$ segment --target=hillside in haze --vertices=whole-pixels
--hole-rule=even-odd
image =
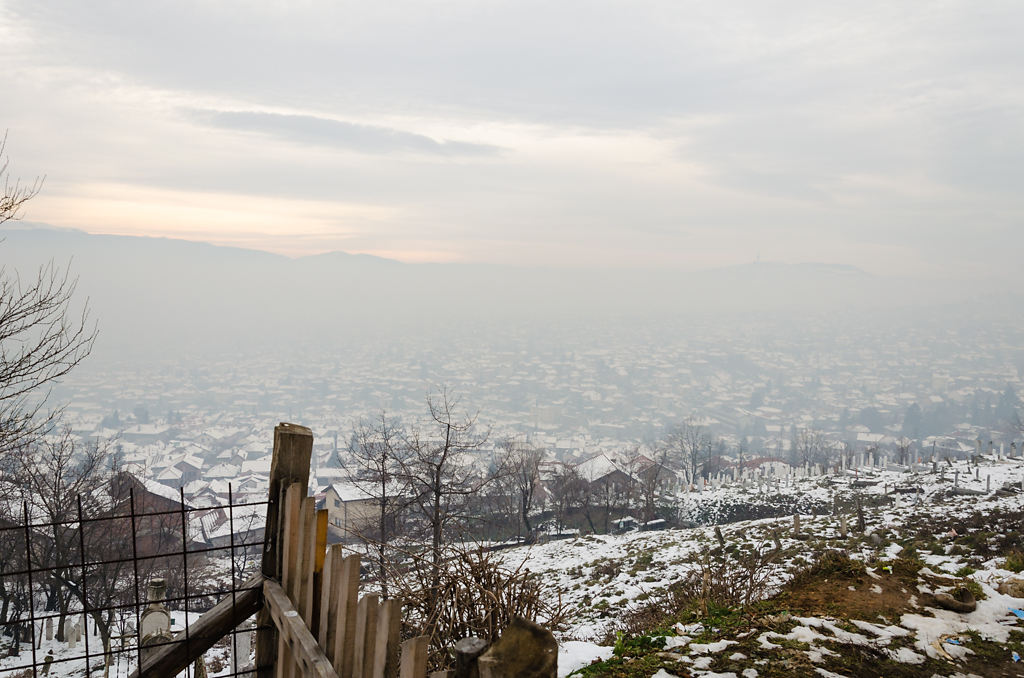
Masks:
[[[218,347],[279,342],[334,341],[341,337],[370,337],[394,331],[414,332],[421,327],[463,329],[479,322],[542,324],[564,320],[629,322],[631,318],[653,319],[697,313],[802,313],[948,306],[970,299],[977,293],[960,284],[873,276],[846,265],[757,263],[710,270],[535,268],[456,263],[411,264],[370,256],[336,252],[294,259],[264,252],[172,239],[100,235],[21,224],[2,233],[0,263],[25,275],[47,260],[69,266],[79,281],[79,299],[87,296],[102,329],[102,349]],[[984,299],[1000,299],[1004,291],[993,290]]]

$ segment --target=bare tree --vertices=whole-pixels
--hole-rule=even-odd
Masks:
[[[705,461],[706,450],[710,445],[710,438],[692,416],[686,419],[682,424],[669,431],[664,440],[664,445],[669,456],[677,461],[687,471],[687,480],[691,483],[695,482],[702,466]]]
[[[720,438],[711,439],[709,437],[706,442],[706,447],[705,474],[709,477],[722,473],[725,468],[725,457],[728,451],[725,441]]]
[[[403,462],[403,477],[408,484],[413,498],[411,506],[415,508],[429,534],[431,573],[431,586],[436,589],[439,583],[442,558],[442,547],[446,534],[464,527],[471,516],[471,499],[493,480],[494,475],[486,472],[473,462],[471,453],[479,448],[487,441],[488,434],[477,430],[476,415],[459,411],[459,401],[443,388],[439,395],[427,397],[429,417],[424,428],[414,427],[404,441],[407,448]]]
[[[99,444],[77,445],[69,430],[23,446],[19,456],[21,462],[17,482],[35,517],[48,525],[46,534],[34,544],[31,554],[38,569],[47,573],[47,608],[59,612],[57,639],[64,640],[64,625],[69,607],[70,593],[65,582],[75,581],[80,548],[78,512],[80,504],[85,515],[90,516],[103,505],[98,504],[111,478],[112,469],[109,465],[107,450]]]
[[[96,326],[90,323],[88,303],[76,309],[72,302],[77,281],[51,262],[41,267],[34,276],[23,280],[18,273],[0,267],[0,457],[51,426],[57,413],[44,411],[47,395],[46,386],[64,376],[90,353],[96,334]],[[4,152],[6,134],[0,145],[0,182],[3,192],[0,196],[0,224],[20,218],[22,208],[40,189],[42,181],[38,179],[28,186],[9,179],[7,161]]]
[[[518,507],[519,518],[529,539],[533,538],[533,527],[530,522],[530,516],[540,485],[540,466],[544,456],[543,450],[535,448],[525,441],[517,439],[507,439],[501,442],[501,446],[505,453],[503,464],[507,470],[511,487],[515,491]]]
[[[668,466],[668,450],[662,446],[652,452],[653,459],[646,459],[646,463],[637,464],[636,473],[637,482],[636,487],[643,519],[645,523],[653,520],[656,516],[659,503],[673,472]],[[634,453],[639,455],[639,449]]]
[[[11,180],[8,171],[9,161],[5,153],[7,138],[6,131],[0,142],[0,183],[2,183],[2,194],[0,194],[0,224],[10,221],[20,219],[23,206],[38,193],[42,186],[43,178],[37,178],[29,185],[22,185],[19,179]]]
[[[398,423],[390,419],[383,410],[373,422],[362,421],[354,428],[347,452],[340,460],[347,473],[347,480],[373,501],[376,517],[371,528],[357,530],[357,536],[375,551],[381,595],[386,598],[388,594],[387,575],[388,545],[397,532],[397,522],[408,501],[408,481],[403,469],[408,456],[404,432]]]
[[[912,459],[911,450],[912,440],[903,436],[896,443],[898,458],[898,463],[901,465],[907,465],[911,463]]]
[[[523,526],[521,519],[518,492],[514,479],[511,474],[504,474],[494,479],[475,500],[473,510],[481,516],[487,516],[486,521],[481,522],[482,531],[473,531],[482,538],[504,540],[514,536],[522,538]]]
[[[548,488],[555,514],[557,531],[561,532],[567,523],[571,513],[576,510],[582,511],[588,502],[589,488],[587,481],[583,479],[576,465],[568,463],[559,463],[555,468],[551,476]],[[592,521],[590,521],[591,530],[595,531]]]
[[[823,463],[827,462],[826,441],[820,431],[804,428],[796,432],[793,443],[794,447],[793,452],[795,462],[797,465]]]
[[[134,547],[140,533],[146,532],[148,548],[158,554],[165,545],[153,542],[155,531],[143,527],[133,532],[132,518],[126,510],[129,499],[126,487],[116,481],[122,474],[115,466],[117,457],[100,444],[79,445],[69,432],[49,435],[24,443],[17,451],[20,466],[17,480],[23,501],[30,507],[32,521],[37,527],[29,544],[20,546],[34,568],[45,575],[38,585],[42,586],[48,609],[58,611],[58,637],[64,635],[66,616],[83,612],[92,619],[105,652],[110,653],[112,632],[118,622],[135,604],[132,573],[142,581],[163,564],[150,557],[139,558],[139,569],[133,571]],[[107,668],[112,657],[107,654]],[[147,551],[138,555],[149,556]]]

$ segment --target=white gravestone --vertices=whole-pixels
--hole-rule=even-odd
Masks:
[[[169,636],[171,624],[171,618],[169,613],[162,601],[166,598],[166,581],[161,578],[155,578],[148,585],[148,597],[149,605],[142,613],[140,619],[140,637],[143,644],[147,644]]]

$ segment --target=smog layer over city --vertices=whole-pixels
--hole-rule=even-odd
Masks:
[[[387,3],[31,2],[0,0],[0,515],[0,678],[51,676],[597,677],[1024,676],[1024,104],[1023,7],[1014,2],[886,3]]]

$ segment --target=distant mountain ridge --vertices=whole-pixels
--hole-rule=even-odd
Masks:
[[[352,253],[338,250],[295,257],[291,257],[263,250],[162,236],[144,236],[109,234],[91,234],[83,230],[22,221],[0,225],[0,238],[7,232],[21,233],[27,242],[40,237],[48,246],[60,246],[80,245],[88,241],[99,243],[134,244],[145,247],[196,248],[208,248],[228,254],[274,258],[282,261],[311,262],[371,262],[387,265],[419,266],[424,264],[403,262],[399,260],[363,253]],[[853,265],[822,262],[802,262],[790,263],[762,261],[748,263],[684,271],[688,273],[741,271],[746,270],[755,271],[802,270],[828,272],[847,272],[866,276],[870,274]],[[484,262],[432,263],[428,266],[485,266],[518,269],[543,269],[551,267],[524,265],[494,264]],[[667,266],[661,270],[673,270]],[[632,267],[622,267],[623,271]]]
[[[269,341],[292,343],[297,338],[328,342],[365,333],[416,332],[419,328],[470,327],[481,322],[539,326],[572,318],[587,322],[628,322],[697,313],[801,313],[879,308],[931,302],[935,289],[869,274],[855,267],[820,263],[786,264],[760,262],[700,271],[661,269],[562,269],[462,263],[405,263],[369,255],[334,252],[295,258],[260,251],[177,239],[88,234],[81,231],[39,228],[24,223],[10,229],[0,229],[0,264],[29,276],[36,266],[51,260],[62,266],[70,261],[82,298],[87,297],[101,325],[103,344],[123,351],[157,344],[168,350]],[[284,325],[274,318],[283,312],[295,321]]]

